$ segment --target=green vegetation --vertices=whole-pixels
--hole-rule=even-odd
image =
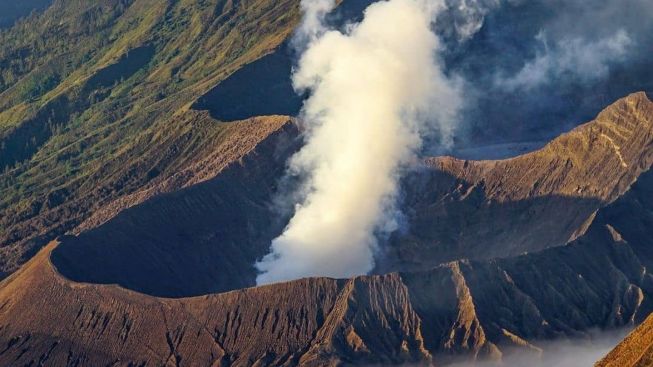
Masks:
[[[188,110],[193,101],[240,67],[270,52],[286,38],[298,20],[297,0],[67,0],[58,0],[43,13],[33,13],[10,28],[0,30],[0,247],[0,271],[9,272],[47,241],[74,228],[93,211],[121,196],[134,192],[152,180],[169,176],[225,137],[225,125]]]

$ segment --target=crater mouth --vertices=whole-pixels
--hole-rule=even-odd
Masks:
[[[271,199],[276,192],[276,184],[284,172],[286,159],[295,151],[295,133],[284,127],[258,144],[254,150],[224,169],[212,179],[175,191],[158,195],[120,212],[106,223],[75,236],[65,236],[52,252],[51,261],[62,276],[78,283],[113,284],[148,295],[171,298],[188,297],[222,292],[254,286],[256,273],[253,263],[268,252],[270,241],[282,231],[286,221],[271,204]]]

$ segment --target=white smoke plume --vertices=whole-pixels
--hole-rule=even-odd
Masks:
[[[272,242],[270,253],[255,265],[261,272],[256,281],[261,284],[310,276],[348,277],[369,272],[374,267],[374,253],[377,245],[376,234],[396,230],[395,205],[400,174],[414,162],[422,140],[422,134],[437,131],[445,142],[450,138],[461,99],[457,81],[444,75],[437,54],[441,43],[431,29],[432,23],[445,4],[441,1],[409,0],[380,1],[367,7],[362,22],[348,27],[346,32],[324,30],[322,20],[332,2],[316,0],[302,2],[307,17],[301,30],[310,41],[292,78],[297,90],[310,90],[310,96],[303,108],[303,120],[306,130],[306,145],[290,160],[290,173],[305,177],[304,200],[296,205],[295,212],[284,232]]]
[[[325,31],[325,27],[323,21],[325,17],[336,5],[335,0],[302,0],[300,5],[303,15],[303,19],[296,36],[296,41],[300,43],[304,43],[312,41]]]

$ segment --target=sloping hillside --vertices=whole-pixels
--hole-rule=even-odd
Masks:
[[[653,365],[653,315],[650,315],[646,320],[633,331],[620,343],[602,359],[596,363],[595,367],[645,367]]]
[[[271,52],[289,35],[299,18],[297,1],[252,1],[194,0],[172,1],[133,0],[71,1],[57,0],[46,10],[0,32],[0,208],[0,275],[12,272],[50,240],[77,227],[93,213],[108,205],[117,210],[116,199],[171,180],[181,171],[191,171],[197,162],[218,158],[256,129],[246,123],[230,126],[211,118],[207,113],[188,109],[197,98],[241,67]],[[219,168],[240,157],[235,151],[233,156],[223,155]],[[218,173],[207,168],[201,177],[209,178]],[[255,139],[271,131],[262,126]],[[85,223],[84,228],[98,220],[94,219]]]
[[[286,160],[302,145],[302,130],[293,117],[303,100],[293,93],[289,78],[292,52],[287,39],[300,19],[298,0],[56,0],[5,29],[0,14],[0,366],[230,366],[442,365],[479,360],[510,364],[514,352],[536,361],[553,353],[550,340],[589,340],[594,332],[636,326],[653,311],[653,102],[641,91],[618,100],[589,122],[555,139],[538,151],[506,160],[472,161],[446,157],[430,157],[401,181],[405,226],[383,242],[374,274],[346,279],[309,278],[255,288],[255,262],[268,253],[271,240],[281,233],[293,210],[275,196],[298,183],[284,176]],[[601,365],[647,365],[651,363],[650,319],[603,361]],[[346,0],[327,22],[340,26],[359,16],[370,0]],[[618,89],[650,83],[648,59]],[[511,111],[501,105],[501,114],[488,114],[498,119]]]
[[[653,165],[653,104],[644,93],[636,93],[614,103],[599,114],[595,120],[580,126],[552,141],[540,150],[510,159],[495,161],[473,161],[442,157],[426,160],[432,170],[412,178],[406,186],[407,193],[404,205],[407,209],[410,234],[392,239],[388,257],[401,262],[390,266],[426,267],[460,258],[480,259],[515,255],[565,243],[582,233],[597,209],[619,197],[639,175]]]

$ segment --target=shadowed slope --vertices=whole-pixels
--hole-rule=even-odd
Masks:
[[[253,285],[255,281],[254,261],[267,251],[270,239],[283,228],[284,222],[275,216],[269,201],[274,194],[276,181],[282,174],[285,160],[296,148],[296,128],[285,116],[245,122],[261,132],[267,123],[270,135],[259,142],[251,134],[249,150],[243,156],[228,161],[227,165],[216,173],[215,167],[207,167],[216,176],[197,182],[201,175],[196,171],[190,171],[192,180],[184,182],[185,172],[181,171],[172,184],[165,182],[126,198],[123,203],[116,203],[118,209],[106,208],[107,214],[100,212],[90,220],[99,223],[117,210],[123,210],[112,219],[97,228],[82,233],[77,237],[65,237],[62,246],[53,252],[53,260],[62,273],[74,280],[97,283],[114,283],[146,293],[163,296],[188,296],[229,290]],[[236,140],[234,147],[241,150],[248,146]]]
[[[193,108],[199,110],[208,110],[214,118],[224,121],[233,121],[262,115],[279,114],[294,116],[298,114],[303,103],[303,99],[294,92],[290,78],[292,70],[292,66],[289,46],[286,41],[280,48],[256,61],[246,65],[210,91],[201,97],[193,104]]]
[[[51,4],[53,0],[25,0],[21,1],[0,1],[0,29],[6,27],[11,26],[17,20],[28,15],[32,12],[42,10]]]

